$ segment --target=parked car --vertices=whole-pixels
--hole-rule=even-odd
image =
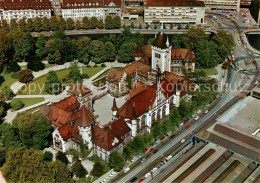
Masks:
[[[172,131],[169,131],[167,134],[168,136],[172,134]]]
[[[151,174],[150,172],[144,175],[146,176],[143,177],[147,178],[152,175]]]
[[[110,175],[110,177],[114,177],[112,176],[116,175],[116,172],[112,172]]]
[[[225,94],[223,92],[221,95],[221,98],[223,98]]]
[[[258,57],[260,55],[255,53],[255,54],[253,55]]]
[[[158,149],[155,149],[153,152],[154,154],[158,152]]]
[[[208,112],[208,110],[204,110],[206,111],[203,113],[207,114]]]
[[[146,160],[146,158],[143,158],[141,161],[141,163],[145,162]]]
[[[156,144],[160,143],[160,142],[159,138],[156,142]]]
[[[137,154],[137,158],[141,157],[142,153],[138,153],[140,154]]]
[[[189,129],[190,127],[190,125],[186,126],[186,129]]]
[[[161,140],[164,140],[166,136],[165,135],[161,137]]]
[[[135,157],[134,156],[131,160],[131,162],[135,161]]]
[[[130,169],[128,166],[126,169],[125,167],[124,173],[127,173]]]
[[[147,147],[144,151],[144,153],[148,151]]]
[[[156,167],[152,169],[151,172],[153,173],[159,168]]]
[[[196,115],[195,120],[198,120],[199,118],[199,116],[197,116]]]
[[[133,177],[130,181],[132,183],[136,181],[137,179],[137,177]]]
[[[154,151],[154,147],[152,147],[149,149],[149,153],[150,152]]]
[[[172,157],[172,155],[170,155],[164,159],[168,160],[167,161],[171,159]]]
[[[173,135],[169,137],[171,138],[171,139],[175,137],[175,135]]]
[[[137,182],[139,183],[141,183],[146,179],[142,178]]]

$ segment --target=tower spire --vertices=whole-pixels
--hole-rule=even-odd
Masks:
[[[167,39],[166,46],[169,47],[170,43],[169,42],[169,38],[167,34]]]
[[[113,107],[110,109],[113,111],[117,111],[118,109],[118,107],[117,107],[115,98],[114,97],[113,103]]]

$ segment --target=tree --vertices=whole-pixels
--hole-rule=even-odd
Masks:
[[[6,20],[2,20],[1,23],[2,28],[6,31],[9,31],[10,29],[10,27]]]
[[[113,168],[115,171],[119,171],[122,170],[125,162],[124,157],[116,151],[115,151],[111,153],[109,157],[109,166]]]
[[[69,162],[67,156],[63,153],[60,151],[58,151],[56,155],[56,159],[59,160],[66,165],[68,165]]]
[[[43,17],[42,22],[42,30],[45,31],[50,31],[51,27],[50,25],[50,21],[47,17]]]
[[[43,155],[44,160],[48,161],[52,161],[53,159],[53,154],[49,151],[45,151]]]
[[[30,31],[28,32],[33,32],[34,30],[34,23],[32,19],[28,18],[26,22],[26,30]]]
[[[18,21],[18,26],[23,32],[27,31],[26,24],[26,22],[24,18],[20,19]]]
[[[17,99],[13,99],[10,103],[11,108],[15,110],[18,110],[24,107],[24,104],[21,100]]]
[[[68,18],[66,24],[67,31],[68,30],[74,30],[75,28],[75,23],[73,19],[72,18]]]
[[[133,29],[135,28],[135,24],[132,22],[131,21],[130,28]]]
[[[90,21],[90,25],[89,28],[92,29],[96,29],[97,27],[97,23],[98,21],[96,17],[91,17]]]
[[[9,86],[5,86],[3,89],[4,96],[6,100],[11,100],[15,95],[12,90]]]
[[[91,56],[91,60],[97,63],[99,63],[103,61],[104,61],[105,47],[102,41],[97,40],[93,40],[90,44],[89,48],[89,52]]]
[[[113,27],[116,29],[120,29],[121,27],[121,18],[117,15],[113,17]]]
[[[48,75],[45,82],[45,88],[46,92],[50,94],[54,94],[56,95],[61,93],[63,89],[62,86],[62,84],[58,77],[58,76],[55,71],[49,71]]]
[[[37,56],[41,59],[45,58],[47,55],[47,49],[45,47],[47,40],[46,36],[44,34],[40,34],[38,38],[37,39],[35,46],[36,46],[36,56]]]
[[[133,156],[133,152],[131,148],[129,146],[125,146],[123,150],[123,156],[125,160],[131,160],[132,156]]]
[[[87,171],[83,166],[80,161],[81,160],[77,160],[72,166],[72,173],[73,171],[76,176],[77,177],[81,178],[86,177],[87,173]]]
[[[48,147],[51,141],[51,137],[52,127],[50,123],[43,114],[39,113],[22,112],[24,113],[19,113],[12,122],[18,129],[19,133],[19,137],[23,145],[24,146],[28,148],[43,149],[46,147]]]
[[[69,72],[68,77],[69,78],[76,82],[81,82],[82,80],[82,75],[81,75],[79,67],[77,63],[75,62],[71,63],[71,64],[69,68]]]
[[[4,123],[0,125],[0,129],[1,141],[6,151],[8,152],[8,150],[14,148],[18,148],[22,146],[21,141],[20,141],[17,127],[9,123]]]
[[[100,29],[104,29],[104,24],[103,19],[99,19],[101,20],[98,20],[97,24],[97,28]]]
[[[104,168],[102,164],[98,161],[96,162],[95,163],[91,172],[92,175],[95,176],[99,177],[100,176],[103,174],[103,168]]]
[[[18,25],[15,19],[11,19],[10,22],[10,29],[13,30],[17,29],[18,27]]]
[[[116,60],[116,50],[114,45],[110,42],[106,42],[105,45],[105,60],[107,61],[111,61],[111,62]]]
[[[208,37],[205,32],[202,28],[195,28],[193,27],[189,29],[186,34],[183,40],[184,44],[186,48],[194,49],[198,43],[199,42],[205,40],[209,39],[208,38]]]
[[[85,29],[89,29],[90,27],[90,21],[88,17],[83,17],[82,22],[82,28]]]
[[[183,42],[184,37],[183,34],[174,34],[172,38],[172,46],[174,49],[183,48],[184,47]]]
[[[22,58],[25,60],[27,60],[32,54],[33,56],[33,54],[35,50],[35,46],[34,48],[35,45],[34,40],[31,34],[32,33],[26,32],[24,33],[23,34],[22,41],[23,41],[21,53]]]
[[[52,181],[53,183],[60,182],[72,183],[73,181],[73,179],[72,179],[70,171],[66,165],[60,161],[53,161],[48,164],[48,168],[51,172],[50,173],[51,178],[52,176]]]
[[[59,22],[56,16],[52,16],[50,19],[50,26],[52,31],[56,31],[59,30]]]
[[[108,15],[107,17],[106,15],[105,22],[105,28],[108,29],[113,29],[114,28],[112,16]]]
[[[218,46],[218,52],[223,61],[229,56],[232,50],[235,45],[234,42],[233,37],[230,33],[229,35],[225,30],[220,30],[213,38],[214,43]]]
[[[59,26],[60,30],[66,30],[66,20],[64,18],[60,17],[59,18]]]
[[[179,23],[177,29],[180,29],[178,30],[182,29],[181,23],[180,25]]]
[[[76,30],[80,30],[81,28],[81,23],[78,19],[76,22],[76,25],[75,26]]]
[[[118,61],[121,62],[125,62],[123,63],[134,61],[134,55],[136,48],[135,49],[135,44],[132,42],[128,43],[126,43],[121,46],[119,51],[118,52]]]
[[[0,147],[0,167],[2,167],[6,161],[6,152],[4,148],[5,147]]]
[[[34,24],[34,31],[39,32],[41,32],[43,30],[42,23],[41,19],[39,17],[35,17],[33,20]]]
[[[133,140],[131,144],[131,148],[137,153],[143,152],[144,148],[145,150],[146,145],[142,136],[138,135],[140,136],[136,136]]]
[[[27,69],[24,69],[18,72],[18,81],[20,81],[22,83],[27,83],[33,80],[34,77],[31,70]]]
[[[62,56],[59,50],[57,50],[53,53],[55,54],[48,54],[48,62],[51,64],[63,64]]]
[[[43,64],[38,56],[32,55],[28,60],[27,69],[29,69],[33,71],[37,72],[44,69],[45,67],[45,65]]]
[[[77,41],[75,42],[77,43],[75,43],[78,49],[77,54],[77,59],[81,62],[85,64],[88,64],[89,62],[89,56],[88,52],[89,46],[91,42],[91,39],[87,37],[83,37]]]
[[[212,41],[203,40],[205,41],[200,41],[197,43],[195,55],[196,55],[196,60],[197,60],[196,64],[198,68],[213,68],[217,66],[222,60],[217,51],[218,48],[216,44]]]

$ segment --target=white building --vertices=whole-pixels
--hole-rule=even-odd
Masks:
[[[25,19],[38,17],[41,18],[45,17],[50,18],[51,16],[51,2],[48,0],[5,0],[1,2],[0,3],[0,20],[4,19],[8,21],[8,22],[12,19],[18,20],[24,18],[26,18]]]
[[[206,7],[206,11],[214,11],[226,13],[227,12],[238,12],[240,9],[240,0],[201,0],[205,2],[204,3]]]
[[[203,2],[194,0],[169,0],[161,0],[157,1],[147,1],[144,6],[144,21],[145,23],[166,24],[172,23],[183,24],[196,24],[196,25],[205,23],[204,22],[205,12],[205,7]]]
[[[98,0],[94,1],[88,0],[63,0],[63,2],[61,6],[62,17],[66,19],[71,18],[75,20],[82,20],[84,16],[85,17],[95,17],[99,19],[106,19],[104,18],[108,15],[114,16],[117,15],[121,17],[121,0]]]

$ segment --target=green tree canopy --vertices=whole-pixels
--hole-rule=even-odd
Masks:
[[[102,164],[98,161],[96,162],[95,163],[91,172],[92,175],[95,176],[99,177],[100,176],[103,174],[103,168],[104,168]]]
[[[136,48],[134,43],[132,42],[128,43],[126,43],[121,46],[119,51],[118,52],[118,57],[117,57],[119,62],[123,62],[125,63],[129,62],[134,61],[134,55]]]
[[[115,171],[119,171],[123,169],[124,163],[125,163],[124,158],[121,154],[116,151],[115,151],[111,153],[109,157],[109,166],[113,168]]]
[[[72,170],[77,177],[82,178],[86,177],[87,173],[87,171],[83,166],[80,161],[81,160],[77,160],[72,166]]]
[[[106,42],[105,45],[105,60],[107,61],[111,61],[111,62],[116,60],[116,50],[114,45],[110,42]]]
[[[189,29],[185,36],[183,40],[184,44],[184,45],[186,48],[195,49],[196,46],[198,42],[205,40],[209,39],[208,38],[208,37],[205,32],[202,28],[195,28],[193,27]]]
[[[48,75],[45,82],[45,88],[46,92],[50,94],[54,94],[56,95],[61,93],[63,89],[62,86],[62,84],[55,71],[49,71]]]
[[[93,40],[90,45],[89,48],[89,52],[91,56],[91,60],[97,63],[99,63],[103,61],[104,61],[105,57],[104,58],[105,51],[105,47],[102,41],[97,40]]]

